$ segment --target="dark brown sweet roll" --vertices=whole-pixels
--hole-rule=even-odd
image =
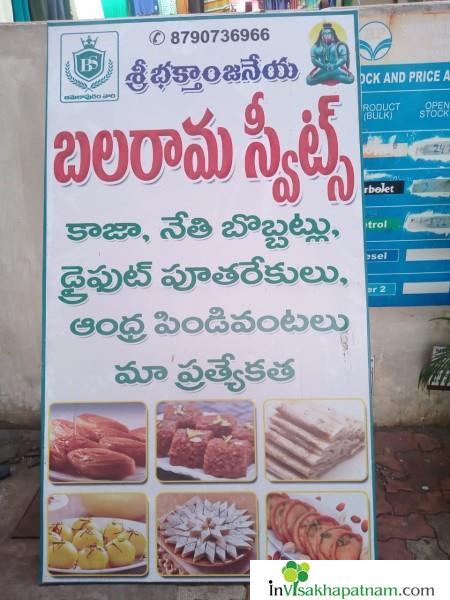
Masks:
[[[67,460],[67,454],[72,451],[82,448],[95,448],[100,447],[98,443],[79,435],[71,435],[63,437],[59,437],[51,442],[49,455],[50,461],[50,469],[62,472],[70,472],[71,470],[70,465]]]
[[[104,480],[120,480],[135,473],[135,461],[130,457],[121,453],[112,451],[105,448],[85,448],[83,449],[74,450],[67,455],[67,459],[73,469],[77,474],[91,479]]]
[[[129,438],[108,436],[101,439],[99,443],[101,447],[117,452],[122,453],[134,459],[137,466],[146,466],[146,444],[135,439]]]
[[[130,432],[132,431],[123,431],[115,429],[110,428],[106,428],[99,431],[100,437],[101,435],[100,439],[104,438],[105,437],[120,437],[138,439]]]
[[[125,425],[115,420],[110,418],[88,413],[84,413],[76,417],[75,425],[76,427],[76,432],[90,439],[97,441],[104,437],[106,431],[116,431],[124,433],[128,433],[129,431]]]
[[[145,427],[139,427],[141,428],[137,428],[130,431],[130,437],[144,443],[147,443],[147,428]]]
[[[65,419],[51,419],[50,424],[50,438],[55,439],[61,437],[65,437],[74,434],[74,425],[72,422]]]
[[[49,461],[50,469],[61,472],[65,471],[67,467],[67,454],[58,442],[55,440],[50,443],[49,454]]]

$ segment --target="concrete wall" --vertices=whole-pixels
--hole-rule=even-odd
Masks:
[[[449,307],[422,307],[418,308],[379,308],[370,310],[371,352],[375,359],[375,374],[373,392],[373,401],[375,421],[379,425],[408,425],[425,424],[450,425],[450,391],[423,391],[418,389],[417,384],[418,376],[422,367],[429,358],[433,345],[445,345],[450,343],[450,325],[443,321],[430,321],[433,317],[445,315],[450,316]]]
[[[42,203],[43,196],[45,104],[45,26],[41,24],[0,25],[0,207],[0,298],[0,426],[38,428],[40,420],[40,362]],[[375,356],[374,404],[376,423],[380,425],[450,424],[450,394],[442,392],[422,392],[417,389],[417,378],[422,366],[429,356],[432,344],[449,343],[450,327],[443,322],[429,322],[430,318],[444,314],[450,315],[450,309],[436,307],[411,309],[371,309],[372,352]]]
[[[45,85],[46,29],[42,23],[21,25],[0,25],[0,264],[0,425],[35,427],[39,426],[40,386],[40,355],[42,222],[44,175]]]

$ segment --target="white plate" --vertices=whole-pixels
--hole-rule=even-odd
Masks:
[[[87,570],[76,567],[72,569],[64,569],[49,567],[47,568],[51,573],[55,573],[67,575],[84,575],[107,574],[118,573],[147,566],[147,558],[143,558],[131,564],[121,567],[114,567],[97,570]],[[125,529],[133,529],[146,536],[148,542],[147,527],[145,523],[123,519],[118,519],[114,517],[91,517],[95,527],[102,530],[113,520],[121,522]],[[71,528],[73,523],[77,520],[77,517],[67,519],[63,519],[61,522]]]
[[[68,504],[69,500],[68,496],[64,494],[58,494],[54,495],[50,495],[47,500],[48,511],[51,512],[59,510]]]
[[[320,492],[308,494],[289,494],[290,499],[298,499],[312,505],[321,515],[333,517],[339,524],[348,525],[354,533],[361,535],[363,539],[363,544],[361,554],[361,559],[368,559],[370,554],[369,547],[370,541],[369,532],[363,532],[359,523],[354,524],[351,520],[351,515],[357,515],[361,520],[368,519],[368,501],[366,495],[362,493],[329,493]],[[268,537],[268,552],[271,556],[277,550],[285,557],[292,560],[311,559],[308,555],[302,554],[299,552],[287,552],[283,550],[284,544],[276,538],[272,530],[269,529],[267,533]],[[341,511],[337,511],[336,506],[342,502],[345,502],[345,508]],[[318,496],[322,500],[316,500]]]
[[[143,467],[136,467],[136,470],[134,474],[121,479],[112,481],[103,479],[94,479],[83,476],[73,475],[53,470],[49,470],[49,477],[52,482],[79,483],[101,483],[105,481],[115,483],[138,482],[144,482],[146,478],[146,469]]]
[[[190,468],[182,466],[174,466],[170,464],[170,459],[166,457],[157,459],[157,467],[165,471],[180,475],[191,477],[201,481],[213,481],[217,482],[222,480],[227,481],[240,482],[251,481],[256,478],[256,469],[255,464],[252,464],[247,467],[247,476],[243,478],[238,478],[230,479],[217,477],[207,474],[201,468]]]

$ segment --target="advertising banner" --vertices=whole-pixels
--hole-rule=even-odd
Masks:
[[[414,5],[366,7],[360,10],[360,48],[363,103],[362,138],[364,163],[365,218],[369,300],[371,306],[446,305],[450,303],[450,66],[450,4],[438,2]]]
[[[251,560],[259,558],[374,559],[372,444],[361,174],[358,39],[355,12],[341,12],[183,18],[49,24],[48,51],[43,413],[42,581],[49,583],[92,581],[247,581]]]

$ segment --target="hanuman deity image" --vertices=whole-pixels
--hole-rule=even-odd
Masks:
[[[326,84],[333,85],[338,83],[351,84],[354,80],[354,76],[349,69],[350,58],[348,45],[339,39],[331,23],[324,23],[320,31],[317,39],[311,49],[311,58],[314,68],[309,74],[306,79],[308,85]]]

